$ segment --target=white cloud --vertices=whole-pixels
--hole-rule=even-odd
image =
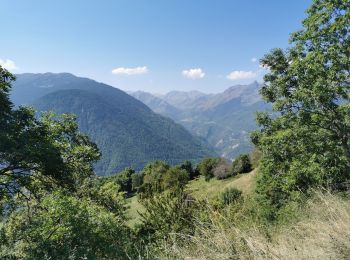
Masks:
[[[251,62],[256,63],[258,61],[256,57],[253,57],[251,60]]]
[[[118,75],[135,75],[144,74],[148,73],[148,68],[145,66],[141,67],[137,67],[131,68],[119,67],[112,70],[112,73]]]
[[[230,80],[237,80],[248,79],[255,78],[257,76],[256,72],[250,71],[233,71],[225,77]]]
[[[15,62],[9,59],[4,60],[0,59],[0,66],[1,66],[6,69],[9,70],[17,70],[18,68],[15,63]]]
[[[205,74],[202,70],[201,68],[194,68],[196,69],[192,69],[184,70],[182,72],[183,76],[184,76],[191,79],[199,79],[204,77],[205,75]]]

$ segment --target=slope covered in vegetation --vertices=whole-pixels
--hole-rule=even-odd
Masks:
[[[53,111],[59,114],[66,113],[76,114],[79,130],[89,135],[98,146],[102,154],[101,159],[95,165],[96,172],[100,175],[110,175],[130,166],[138,170],[142,168],[148,161],[160,159],[172,164],[176,164],[188,159],[196,161],[206,156],[213,154],[212,150],[201,140],[193,136],[181,126],[169,119],[154,113],[142,103],[118,89],[89,79],[76,77],[70,74],[58,74],[47,73],[43,74],[28,74],[18,75],[14,85],[14,89],[11,98],[15,104],[29,104],[39,111]]]
[[[249,195],[253,192],[256,180],[257,171],[256,169],[251,172],[243,174],[237,176],[233,176],[223,180],[219,180],[215,178],[206,181],[204,176],[201,176],[195,179],[188,182],[186,186],[186,191],[197,200],[212,200],[216,198],[222,191],[228,188],[235,188],[241,191],[245,197]],[[128,207],[126,216],[127,215],[129,219],[128,222],[130,226],[133,226],[141,221],[139,211],[141,214],[145,210],[142,205],[138,200],[138,196],[132,196],[126,200],[127,202],[126,206]]]
[[[163,95],[153,95],[149,93],[139,92],[130,93],[136,98],[144,103],[156,112],[169,117],[185,127],[192,133],[202,137],[215,148],[216,152],[221,156],[231,160],[242,153],[247,153],[252,151],[253,147],[249,137],[249,132],[256,129],[256,125],[254,116],[256,111],[261,110],[270,110],[270,106],[263,101],[258,91],[261,86],[257,81],[251,84],[245,85],[236,85],[229,88],[222,92],[214,94],[206,94],[195,91],[184,92],[180,91],[172,91]]]
[[[242,154],[231,163],[222,158],[207,157],[195,164],[188,160],[175,165],[159,160],[149,162],[139,172],[129,167],[114,176],[97,177],[92,166],[100,157],[99,149],[87,136],[79,132],[75,117],[64,114],[58,118],[50,114],[37,118],[33,110],[23,107],[15,108],[8,97],[15,76],[0,66],[0,258],[5,259],[248,259],[347,259],[350,252],[350,186],[350,91],[349,32],[350,1],[314,0],[303,23],[302,30],[292,35],[290,48],[286,50],[275,49],[260,61],[270,70],[265,77],[265,83],[259,92],[273,106],[274,114],[259,113],[257,120],[261,128],[251,135],[257,149],[252,155]],[[142,205],[138,220],[131,225],[128,221],[126,199],[132,197],[130,205]],[[75,101],[64,91],[56,93],[69,100],[74,108]]]

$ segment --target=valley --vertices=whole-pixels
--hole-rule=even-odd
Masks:
[[[261,86],[257,81],[247,85],[239,85],[233,86],[221,93],[213,94],[205,94],[198,91],[183,92],[179,91],[173,91],[163,95],[157,94],[152,94],[140,91],[131,93],[130,94],[144,103],[155,112],[171,118],[183,126],[194,135],[201,137],[207,141],[215,150],[221,156],[229,160],[233,160],[237,156],[242,153],[248,153],[252,151],[252,146],[249,135],[251,131],[257,128],[255,121],[255,115],[257,111],[268,111],[272,108],[262,100],[259,94],[259,90]]]

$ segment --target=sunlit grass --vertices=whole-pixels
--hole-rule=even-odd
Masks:
[[[205,181],[204,177],[201,177],[195,180],[190,181],[187,187],[187,191],[197,199],[210,199],[216,196],[221,192],[227,188],[234,187],[242,191],[244,195],[248,195],[254,188],[255,182],[256,170],[246,174],[243,174],[223,180],[219,180],[213,177],[210,181]]]
[[[187,186],[186,189],[189,193],[197,199],[211,199],[218,195],[222,191],[226,188],[230,187],[234,187],[242,191],[243,195],[247,195],[253,190],[255,181],[256,172],[255,170],[251,172],[246,174],[242,174],[237,176],[222,180],[217,180],[216,178],[212,178],[209,182],[205,181],[204,177],[200,177],[197,179],[190,181]],[[142,212],[144,209],[142,205],[138,202],[137,195],[127,199],[127,206],[129,207],[126,212],[128,219],[127,223],[130,227],[134,227],[136,224],[140,223],[140,217],[138,212]]]
[[[140,223],[140,216],[138,212],[142,212],[144,210],[143,206],[139,203],[137,196],[133,196],[133,197],[127,199],[127,203],[128,209],[126,210],[126,214],[128,219],[127,224],[128,226],[133,227],[137,224]]]

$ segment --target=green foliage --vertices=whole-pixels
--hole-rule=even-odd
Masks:
[[[194,168],[192,162],[188,160],[187,160],[183,162],[179,165],[179,169],[180,168],[184,170],[188,173],[190,179],[192,180],[197,177],[199,176],[199,174],[198,170]]]
[[[177,190],[176,192],[165,192],[154,196],[142,202],[145,209],[145,213],[141,213],[142,223],[139,227],[138,233],[143,237],[150,239],[152,241],[150,242],[168,238],[174,233],[190,234],[194,232],[194,217],[196,213],[198,204],[191,197],[181,190]]]
[[[86,180],[77,192],[77,197],[81,198],[85,198],[97,204],[103,206],[107,210],[115,214],[124,220],[124,214],[126,209],[125,202],[125,191],[120,190],[120,186],[113,179],[107,178],[94,178],[90,180]]]
[[[260,166],[260,178],[258,182],[257,192],[261,202],[265,204],[273,210],[279,208],[301,191],[307,191],[314,186],[323,186],[331,189],[340,190],[346,187],[345,183],[350,179],[350,94],[349,90],[350,50],[349,46],[350,38],[349,29],[350,1],[315,0],[307,12],[308,16],[303,22],[303,29],[291,35],[291,46],[288,50],[274,49],[261,60],[262,65],[268,68],[269,72],[264,77],[265,83],[260,92],[265,100],[273,104],[274,115],[259,113],[256,120],[262,129],[252,134],[252,140],[263,155]]]
[[[162,180],[162,179],[165,174],[170,168],[170,166],[164,162],[159,160],[150,163],[146,165],[142,172],[143,172],[144,176],[143,179],[143,183],[139,190],[141,198],[151,197],[154,194],[159,193],[163,191]]]
[[[13,109],[7,94],[11,86],[12,75],[0,67],[0,96],[5,100],[4,113],[0,113],[0,120],[2,124],[0,131],[0,204],[2,208],[0,212],[0,259],[111,259],[125,258],[132,253],[129,249],[131,236],[128,229],[124,224],[125,219],[124,214],[125,208],[124,197],[120,190],[119,184],[109,179],[101,180],[94,175],[93,164],[100,156],[97,146],[89,140],[87,136],[78,132],[78,127],[74,116],[64,114],[58,117],[51,113],[45,114],[40,120],[35,117],[33,110],[26,108]]]
[[[220,162],[220,158],[204,158],[197,166],[197,168],[200,174],[204,176],[206,181],[210,180],[214,175],[214,170],[218,163]]]
[[[234,175],[236,175],[242,173],[247,173],[251,171],[252,169],[252,165],[250,161],[250,158],[248,154],[243,154],[235,158],[235,159],[232,164],[232,171]]]
[[[223,192],[219,194],[219,200],[222,205],[228,205],[234,202],[241,197],[242,193],[241,191],[233,187],[229,187],[231,188],[226,188]]]
[[[125,250],[127,241],[121,237],[127,237],[127,231],[123,226],[122,219],[107,210],[103,207],[97,205],[88,200],[83,200],[67,195],[63,192],[57,191],[44,198],[39,207],[32,208],[29,217],[24,209],[17,212],[5,223],[5,227],[2,231],[4,235],[3,243],[0,245],[1,257],[9,259],[76,259],[107,259],[126,258]]]
[[[141,173],[136,173],[132,175],[132,189],[134,192],[138,192],[140,187],[143,185],[143,181],[144,175],[141,171]]]
[[[133,190],[132,180],[133,176],[134,175],[136,174],[134,170],[133,169],[129,167],[130,168],[127,168],[123,171],[109,178],[114,180],[119,186],[120,187],[120,191],[126,192],[127,194],[131,194]]]
[[[162,176],[162,182],[163,190],[172,190],[183,189],[186,184],[187,184],[189,180],[189,176],[187,171],[177,167],[173,167],[169,169],[168,169],[166,173]]]
[[[262,155],[261,151],[260,151],[256,148],[254,148],[252,152],[249,154],[251,155],[249,155],[252,166],[253,169],[257,168],[259,165],[259,163],[261,159]]]
[[[44,115],[41,121],[35,118],[34,111],[28,108],[21,107],[17,109],[13,109],[9,100],[3,104],[7,104],[6,113],[0,113],[0,122],[2,123],[0,131],[0,206],[4,206],[9,207],[11,201],[17,196],[23,198],[28,197],[27,192],[35,196],[39,196],[42,190],[51,190],[58,186],[65,187],[72,190],[76,190],[82,183],[83,179],[93,176],[93,164],[100,156],[97,146],[90,141],[88,137],[82,134],[77,131],[77,125],[74,117],[69,115],[64,114],[58,118],[49,113]],[[0,68],[0,78],[1,94],[4,98],[8,98],[7,94],[11,86],[11,80],[13,79],[8,72]]]
[[[193,136],[183,127],[164,117],[154,113],[142,103],[119,89],[85,78],[80,78],[67,73],[54,74],[50,73],[44,74],[32,74],[18,75],[11,96],[15,105],[30,104],[38,111],[53,111],[57,114],[72,113],[76,115],[80,131],[87,134],[98,146],[102,155],[100,160],[95,163],[95,170],[98,175],[107,176],[124,170],[127,166],[139,171],[150,161],[161,159],[174,166],[187,159],[195,161],[213,154],[200,140]],[[42,88],[42,82],[50,82],[53,88]]]
[[[10,102],[9,97],[9,92],[11,88],[11,83],[14,79],[15,81],[15,76],[0,66],[0,118],[3,120],[7,114],[11,112],[12,103]]]
[[[143,183],[139,190],[140,199],[149,198],[156,194],[160,193],[166,190],[173,191],[179,189],[183,189],[189,180],[189,175],[187,171],[179,166],[171,167],[163,161],[156,161],[149,164],[144,168],[142,172],[143,176]]]

